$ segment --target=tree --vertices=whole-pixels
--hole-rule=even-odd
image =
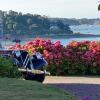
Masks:
[[[41,34],[44,33],[42,34],[49,33],[50,31],[50,26],[55,26],[59,27],[61,33],[63,34],[65,30],[67,33],[68,33],[70,29],[69,26],[64,24],[65,23],[60,20],[60,19],[57,21],[54,20],[52,24],[52,21],[50,20],[51,19],[45,16],[38,15],[34,14],[36,15],[29,14],[31,13],[24,14],[20,12],[19,13],[11,10],[8,12],[4,12],[3,22],[3,26],[4,34],[8,34],[6,33],[13,34],[23,34],[23,33],[27,35],[29,33],[37,33]],[[54,31],[51,32],[54,33]]]
[[[64,29],[64,25],[62,21],[60,20],[57,21],[57,25],[60,29]]]
[[[98,10],[99,12],[100,9],[100,5],[99,3]]]

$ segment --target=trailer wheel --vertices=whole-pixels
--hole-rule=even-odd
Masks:
[[[44,73],[42,74],[38,74],[26,73],[27,74],[23,74],[24,79],[29,80],[38,81],[39,82],[43,82],[45,78],[45,74]]]
[[[42,74],[36,74],[35,76],[35,80],[39,82],[43,82],[45,78],[45,74],[44,73]]]

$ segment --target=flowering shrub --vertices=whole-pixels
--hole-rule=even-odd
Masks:
[[[41,53],[46,60],[47,60],[48,64],[48,70],[52,72],[50,73],[54,75],[59,75],[76,74],[100,74],[100,42],[92,41],[93,42],[88,41],[84,41],[80,42],[73,41],[66,46],[61,45],[60,41],[58,41],[54,43],[50,40],[40,39],[35,39],[31,41],[30,41],[23,45],[17,44],[13,46],[12,46],[8,49],[15,49],[20,50],[20,49],[28,51],[30,55],[36,52],[37,51],[41,52]]]
[[[74,42],[68,43],[70,44],[66,47],[69,48],[73,51],[74,54],[71,56],[74,57],[74,58],[77,62],[82,64],[83,65],[85,69],[84,68],[85,74],[99,74],[100,72],[100,62],[99,64],[100,60],[100,42],[92,41],[93,42],[88,41],[84,41],[82,42]]]

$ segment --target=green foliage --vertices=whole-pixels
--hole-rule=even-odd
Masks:
[[[51,26],[55,26],[59,27],[59,28],[62,32],[63,34],[66,30],[66,33],[72,33],[72,31],[71,31],[69,26],[67,26],[60,20],[56,21],[58,22],[54,21],[51,21],[50,18],[49,18],[45,16],[37,15],[28,14],[30,13],[25,14],[19,13],[11,10],[8,12],[3,12],[2,10],[3,22],[3,26],[5,35],[6,34],[12,34],[10,35],[17,34],[26,34],[30,35],[30,33],[33,34],[33,35],[38,33],[40,34],[44,33],[43,34],[50,32],[49,33],[55,33],[54,29],[53,32],[52,32],[51,31],[50,29]]]
[[[100,9],[100,5],[99,3],[98,10],[99,12]]]
[[[18,71],[17,66],[13,66],[13,64],[11,60],[12,59],[3,58],[5,57],[0,57],[0,77],[8,77],[17,78],[21,76],[21,73]]]
[[[57,73],[60,73],[61,76],[72,75],[85,75],[89,73],[86,73],[87,68],[86,65],[83,64],[78,62],[73,62],[69,63],[67,60],[63,60],[62,64],[58,67],[56,67],[53,65],[52,64],[46,67],[47,70],[50,71],[51,75],[55,75],[53,76],[57,75],[58,77]],[[92,75],[93,75],[93,74],[92,73]]]

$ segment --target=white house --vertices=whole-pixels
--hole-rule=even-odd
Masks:
[[[50,26],[50,30],[59,30],[59,27],[57,26]]]

